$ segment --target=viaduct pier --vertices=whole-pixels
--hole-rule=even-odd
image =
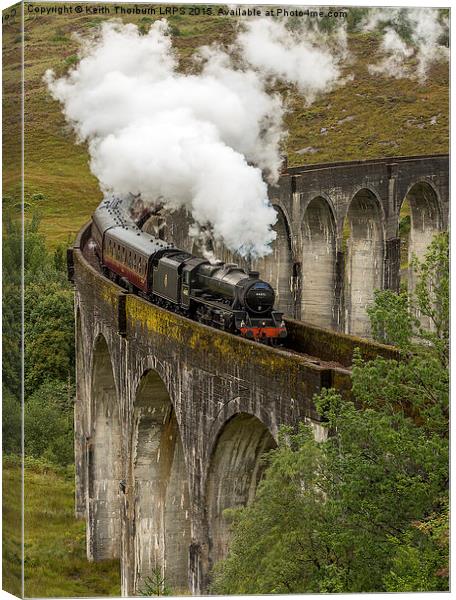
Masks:
[[[123,595],[139,595],[146,577],[159,568],[175,592],[206,593],[213,564],[226,555],[230,535],[224,509],[242,506],[252,500],[263,470],[262,455],[276,445],[279,426],[309,422],[319,440],[326,434],[312,399],[323,387],[334,387],[349,394],[351,356],[357,346],[367,359],[377,355],[396,356],[393,349],[342,332],[369,333],[365,325],[358,331],[354,323],[365,322],[365,308],[374,287],[399,287],[398,222],[401,202],[408,198],[411,211],[410,245],[419,253],[434,232],[446,226],[448,207],[448,157],[408,159],[288,169],[270,196],[279,213],[274,254],[259,267],[275,286],[291,332],[286,348],[270,348],[199,324],[153,305],[104,278],[91,257],[89,227],[82,229],[71,252],[70,273],[75,289],[77,393],[75,407],[76,513],[87,522],[87,553],[89,560],[119,559]],[[189,242],[182,227],[184,215],[175,214],[165,220],[162,234],[188,250]],[[148,227],[157,226],[151,218]]]
[[[436,233],[447,228],[449,209],[449,155],[388,158],[284,168],[277,185],[269,187],[269,197],[277,212],[276,239],[272,246],[272,254],[249,265],[214,242],[215,254],[227,262],[236,262],[255,269],[276,289],[279,309],[289,316],[312,324],[350,334],[366,337],[370,334],[366,307],[372,302],[374,289],[414,288],[413,271],[400,265],[409,262],[413,255],[422,258],[428,245]],[[189,251],[198,252],[187,235],[188,227],[185,215],[179,212],[166,216],[161,231],[166,239],[172,239],[177,246]],[[153,218],[149,225],[152,232],[156,223]]]

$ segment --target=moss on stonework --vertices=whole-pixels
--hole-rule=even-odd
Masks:
[[[196,352],[204,354],[210,351],[213,358],[241,365],[254,364],[263,370],[270,373],[271,377],[280,375],[294,378],[303,367],[319,372],[318,367],[306,362],[304,358],[287,354],[283,355],[271,348],[248,341],[224,332],[213,330],[205,326],[164,310],[134,296],[128,296],[126,304],[127,320],[129,327],[134,328],[138,326],[152,333],[164,336]]]
[[[134,295],[127,294],[125,304],[127,332],[131,334],[139,328],[147,335],[157,335],[174,342],[179,346],[202,356],[202,365],[206,356],[211,360],[241,367],[250,366],[258,369],[259,375],[272,380],[281,380],[295,383],[304,395],[312,395],[312,386],[319,386],[320,372],[329,368],[332,372],[331,381],[337,389],[348,390],[350,386],[347,372],[336,366],[312,364],[305,356],[276,350],[208,327],[156,306]],[[365,358],[373,358],[376,354],[391,355],[393,349],[359,338],[348,336],[295,321],[287,320],[289,332],[289,348],[317,357],[325,361],[334,361],[346,366],[351,364],[354,348],[359,346]],[[75,257],[75,265],[82,276],[86,287],[91,289],[95,304],[100,299],[109,309],[111,313],[107,320],[118,324],[119,297],[124,294],[123,290],[113,283],[105,279],[87,263],[77,251]],[[314,374],[309,378],[304,376],[304,371]]]
[[[288,343],[293,349],[320,357],[322,360],[335,361],[347,367],[351,365],[355,348],[359,348],[362,357],[366,360],[371,360],[378,356],[390,359],[399,359],[399,353],[395,348],[362,338],[328,330],[315,326],[290,319],[285,319],[288,331]]]

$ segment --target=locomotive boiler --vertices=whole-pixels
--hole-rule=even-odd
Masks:
[[[260,279],[257,271],[247,272],[235,264],[227,263],[212,264],[208,261],[177,248],[172,244],[144,232],[138,228],[119,198],[105,199],[92,216],[92,238],[95,244],[95,252],[100,262],[103,274],[128,290],[141,296],[158,305],[182,314],[207,325],[240,335],[249,339],[275,345],[286,336],[286,328],[280,312],[274,310],[275,293],[270,284]]]

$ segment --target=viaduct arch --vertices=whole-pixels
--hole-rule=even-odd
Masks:
[[[208,588],[212,565],[226,554],[230,535],[227,511],[251,502],[264,468],[263,454],[275,446],[280,426],[310,422],[318,438],[325,434],[312,399],[323,387],[334,386],[346,394],[349,388],[349,366],[354,347],[360,344],[366,357],[391,352],[390,348],[322,330],[316,331],[296,321],[288,321],[292,351],[264,346],[205,326],[159,308],[115,285],[101,275],[85,250],[89,229],[84,229],[72,251],[71,276],[75,286],[76,342],[77,346],[75,422],[76,514],[87,523],[87,553],[89,560],[119,559],[123,595],[140,594],[145,578],[159,569],[175,592],[203,594]],[[320,353],[320,358],[308,357],[308,353]]]
[[[256,268],[276,289],[279,308],[287,315],[313,325],[333,328],[337,331],[369,337],[370,333],[366,308],[372,302],[374,288],[398,290],[401,285],[414,289],[413,271],[410,267],[412,254],[422,258],[434,234],[447,228],[449,211],[449,155],[428,156],[400,157],[328,164],[318,164],[284,169],[277,184],[269,187],[269,197],[278,214],[276,226],[277,240],[272,245],[272,254],[251,264],[218,245],[215,254],[226,261]],[[187,216],[177,213],[166,217],[171,237],[176,244],[191,251],[183,222]],[[410,215],[409,228],[403,229],[404,206],[406,215]]]
[[[229,510],[251,502],[264,468],[263,454],[275,446],[281,424],[293,426],[304,420],[312,424],[317,438],[325,434],[312,399],[323,387],[333,386],[349,394],[349,366],[354,346],[359,347],[366,358],[379,354],[391,356],[392,350],[360,338],[324,329],[320,325],[350,330],[354,314],[363,326],[357,333],[368,335],[362,312],[367,296],[362,280],[396,289],[399,284],[400,249],[399,216],[405,197],[410,205],[410,245],[420,251],[418,241],[447,225],[447,158],[437,157],[398,161],[309,167],[285,172],[274,192],[281,211],[277,226],[278,240],[288,242],[273,249],[275,261],[262,265],[280,285],[290,284],[282,298],[299,317],[309,310],[315,325],[287,318],[289,350],[272,349],[204,326],[153,306],[103,278],[90,257],[88,227],[79,234],[70,259],[70,274],[75,287],[77,397],[75,407],[76,514],[87,522],[87,552],[89,560],[119,559],[123,595],[139,594],[145,578],[158,568],[176,592],[200,594],[207,591],[212,565],[226,554],[229,538]],[[185,247],[180,220],[184,214],[166,220],[166,230],[175,243]],[[351,279],[347,280],[347,263],[351,264]],[[314,287],[319,299],[311,296]]]

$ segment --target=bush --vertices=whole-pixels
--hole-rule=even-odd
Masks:
[[[48,460],[61,466],[65,466],[73,462],[73,413],[72,409],[74,388],[62,382],[53,381],[44,384],[26,401],[24,409],[24,421],[25,451],[27,456],[37,458],[43,457]]]
[[[3,452],[6,454],[19,454],[21,451],[21,408],[20,401],[10,393],[6,387],[3,387],[2,414],[2,442]]]
[[[170,596],[174,594],[166,582],[166,578],[162,574],[160,566],[152,570],[152,575],[145,578],[143,586],[140,590],[140,596]]]

